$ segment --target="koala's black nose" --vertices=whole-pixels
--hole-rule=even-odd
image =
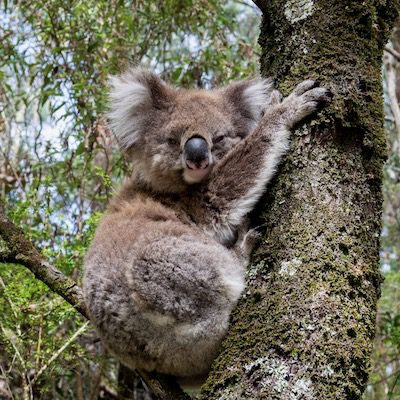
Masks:
[[[202,169],[206,168],[209,164],[208,147],[206,140],[200,137],[193,137],[187,141],[184,146],[184,155],[187,166],[191,169]]]

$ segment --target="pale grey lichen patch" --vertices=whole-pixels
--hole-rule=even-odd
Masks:
[[[289,367],[285,363],[278,359],[270,358],[266,357],[262,357],[249,364],[245,365],[245,370],[247,374],[251,374],[255,371],[262,372],[263,377],[262,382],[262,386],[268,386],[273,385],[275,390],[278,392],[282,392],[288,384],[287,379],[289,375]]]
[[[294,23],[302,20],[308,17],[313,14],[314,10],[314,0],[288,0],[285,5],[285,11],[284,9],[285,16],[289,22]]]
[[[293,387],[293,393],[294,394],[290,395],[290,399],[299,399],[304,397],[302,396],[308,396],[308,398],[314,398],[314,396],[312,390],[312,383],[310,379],[309,379],[302,378],[295,381]]]
[[[243,391],[243,389],[239,386],[234,385],[233,387],[228,387],[223,389],[219,394],[218,400],[243,400],[244,396]]]
[[[296,273],[298,269],[302,264],[302,260],[298,258],[294,258],[291,260],[287,261],[283,261],[281,264],[281,268],[279,269],[279,273],[283,275],[285,275],[294,276]]]
[[[321,376],[325,378],[328,378],[334,375],[334,371],[332,367],[329,365],[327,365],[321,372]]]
[[[311,380],[304,377],[299,376],[298,379],[293,379],[293,374],[291,371],[291,367],[299,362],[293,359],[289,359],[286,361],[271,357],[260,357],[253,362],[245,366],[245,371],[249,378],[255,382],[260,386],[270,391],[271,389],[281,397],[290,400],[298,400],[302,399],[307,400],[313,400],[316,398],[313,391]],[[301,366],[300,369],[298,365],[294,370],[301,371],[307,370],[307,366]]]
[[[291,37],[291,42],[294,42],[299,49],[303,54],[308,54],[309,50],[309,46],[310,36],[306,30],[302,29],[303,30],[299,33],[294,33]],[[303,127],[303,130],[305,127],[305,130],[309,130],[308,124]],[[291,67],[296,69],[297,67],[298,66],[293,66]]]
[[[266,267],[266,263],[263,261],[261,261],[257,263],[253,263],[248,266],[246,272],[246,280],[249,281],[250,281],[257,278],[265,269]]]
[[[296,129],[294,133],[297,136],[310,136],[310,130],[308,126],[309,125],[304,124]]]

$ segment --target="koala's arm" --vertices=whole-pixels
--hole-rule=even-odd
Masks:
[[[208,210],[213,210],[209,215],[206,229],[213,231],[214,236],[221,242],[229,243],[234,237],[237,229],[265,191],[266,184],[271,180],[282,157],[287,151],[289,147],[290,130],[305,118],[318,110],[322,104],[329,100],[330,94],[326,89],[318,87],[317,83],[313,81],[305,81],[297,86],[293,93],[278,104],[269,107],[253,132],[229,152],[212,171],[207,189],[207,196]]]

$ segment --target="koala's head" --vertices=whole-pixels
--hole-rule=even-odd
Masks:
[[[212,169],[234,145],[247,136],[254,128],[261,117],[272,89],[271,81],[262,79],[236,82],[224,88],[210,91],[176,89],[168,85],[155,75],[142,69],[135,69],[110,79],[111,93],[110,91],[111,104],[108,118],[120,145],[134,164],[134,172],[139,179],[157,192],[182,192],[190,185],[197,184],[205,180]]]

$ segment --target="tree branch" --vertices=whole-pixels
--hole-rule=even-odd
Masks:
[[[385,51],[390,54],[399,62],[400,62],[400,53],[395,50],[394,49],[389,47],[390,46],[385,46],[384,51]]]
[[[47,285],[49,289],[61,296],[79,312],[85,318],[89,319],[81,288],[77,285],[75,281],[66,276],[49,262],[31,242],[24,237],[23,231],[12,223],[4,214],[0,205],[0,263],[14,263],[22,265],[29,269],[35,276],[38,279]],[[157,397],[162,400],[190,400],[189,396],[183,392],[173,377],[155,373],[150,373],[142,371],[136,371],[146,384]]]
[[[35,276],[35,277],[43,282],[54,292],[61,296],[77,310],[81,314],[88,319],[86,307],[84,303],[82,291],[75,282],[49,263],[32,243],[24,237],[23,231],[12,223],[4,214],[0,208],[0,262],[9,263],[16,263],[27,267]]]

